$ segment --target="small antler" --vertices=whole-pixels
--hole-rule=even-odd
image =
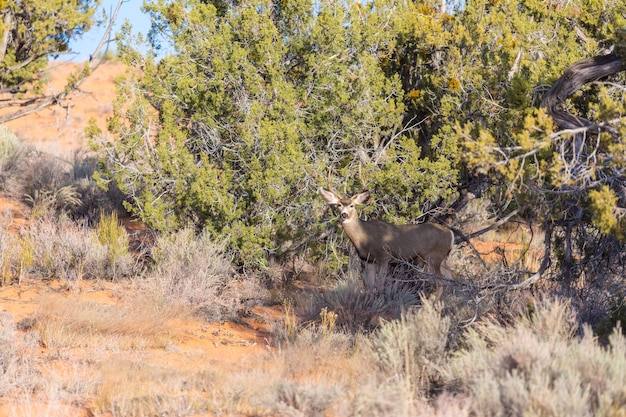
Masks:
[[[329,190],[333,189],[331,187],[331,170],[329,166],[327,174],[327,189]]]
[[[361,189],[363,190],[367,190],[368,188],[361,172],[359,172],[359,179],[361,183],[362,187]],[[359,171],[361,171],[361,166],[359,163]]]

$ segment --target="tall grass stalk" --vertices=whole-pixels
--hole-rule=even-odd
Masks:
[[[100,215],[100,219],[96,227],[95,233],[100,243],[106,248],[107,258],[112,268],[113,274],[113,279],[117,279],[117,265],[120,258],[128,255],[129,249],[129,239],[126,231],[119,221],[117,213],[114,211],[107,215],[102,209]]]

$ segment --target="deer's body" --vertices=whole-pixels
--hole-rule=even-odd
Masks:
[[[429,265],[434,273],[441,274],[440,265],[450,252],[454,238],[451,232],[439,225],[429,223],[397,225],[378,220],[361,221],[342,225],[344,230],[354,245],[360,258],[364,261],[384,266],[394,259],[420,261]]]
[[[451,230],[437,224],[430,223],[397,225],[378,220],[364,221],[360,219],[355,206],[366,202],[369,196],[369,192],[365,191],[350,198],[342,198],[333,191],[320,189],[321,196],[330,204],[339,207],[342,227],[354,245],[360,258],[366,262],[376,264],[380,267],[386,267],[392,259],[416,262],[428,266],[428,272],[452,278],[453,274],[446,265],[446,259],[452,247],[454,240],[454,236]]]

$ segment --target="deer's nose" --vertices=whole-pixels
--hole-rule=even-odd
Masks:
[[[343,212],[340,214],[341,220],[347,220],[348,218],[348,213]]]

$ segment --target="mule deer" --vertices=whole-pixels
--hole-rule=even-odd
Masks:
[[[367,190],[348,198],[343,198],[333,191],[320,188],[319,192],[327,203],[338,208],[342,227],[347,235],[354,245],[359,256],[368,265],[377,265],[379,269],[386,268],[390,261],[394,259],[417,262],[427,267],[427,272],[452,278],[453,274],[446,264],[446,259],[454,242],[454,235],[452,231],[438,224],[430,223],[397,225],[378,220],[364,221],[359,218],[355,206],[365,204],[370,194]],[[366,286],[371,285],[372,277],[366,277]]]

